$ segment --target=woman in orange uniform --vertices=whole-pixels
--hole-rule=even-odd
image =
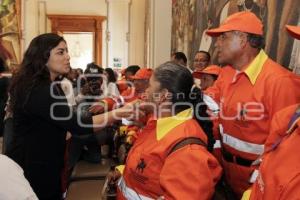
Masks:
[[[259,170],[257,179],[252,188],[252,191],[247,191],[244,195],[244,199],[259,200],[266,199],[279,200],[293,200],[300,199],[300,161],[299,156],[300,132],[300,104],[297,104],[284,109],[275,114],[272,120],[270,134],[265,146],[265,152]],[[300,27],[291,26],[287,26],[288,31],[294,38],[300,39]]]
[[[207,107],[203,102],[201,93],[199,89],[193,87],[193,78],[189,70],[177,64],[168,62],[155,69],[154,73],[150,79],[150,83],[149,87],[146,91],[148,108],[151,107],[154,118],[148,121],[147,125],[143,128],[129,153],[123,174],[118,181],[118,188],[122,195],[118,199],[195,199],[200,200],[210,199],[214,192],[214,188],[221,175],[221,168],[218,162],[214,157],[207,149],[212,149],[213,144],[212,129],[212,125],[206,112]]]

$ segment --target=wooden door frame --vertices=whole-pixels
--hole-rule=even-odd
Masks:
[[[94,59],[95,63],[102,66],[102,22],[107,18],[104,16],[80,15],[64,15],[50,14],[46,16],[50,19],[51,23],[51,30],[53,33],[64,32],[93,32],[95,36],[94,39]]]

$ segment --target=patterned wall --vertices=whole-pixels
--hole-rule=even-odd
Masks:
[[[189,60],[192,60],[197,50],[208,50],[212,55],[214,63],[216,63],[214,48],[215,39],[209,37],[204,34],[205,30],[212,27],[216,27],[229,15],[239,11],[248,10],[254,13],[263,21],[265,34],[266,44],[265,50],[272,59],[285,66],[289,66],[291,62],[291,58],[294,41],[286,32],[284,26],[287,24],[295,25],[298,23],[300,10],[300,0],[217,0],[172,0],[173,4],[172,11],[173,18],[172,29],[172,52],[178,51],[182,51],[186,53]]]
[[[21,51],[20,44],[20,9],[21,11],[20,4],[21,0],[3,0],[1,1],[0,2],[0,57],[8,62],[8,65],[11,67],[18,64],[20,60],[20,49]]]

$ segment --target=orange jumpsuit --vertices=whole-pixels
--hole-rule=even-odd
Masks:
[[[244,191],[250,187],[249,181],[255,168],[250,164],[259,157],[264,151],[264,144],[268,136],[271,119],[276,112],[290,105],[300,102],[300,77],[298,77],[267,57],[262,49],[255,59],[246,67],[244,71],[238,71],[230,67],[224,67],[213,87],[207,89],[206,93],[215,98],[216,102],[220,102],[220,111],[219,115],[220,127],[220,131],[222,139],[222,162],[224,169],[226,180],[239,198]]]
[[[142,98],[141,95],[140,95],[135,92],[135,88],[131,87],[128,87],[127,90],[123,91],[121,94],[122,97],[124,98],[125,102],[131,102],[137,99],[141,99]]]
[[[117,82],[118,91],[119,89],[120,92],[121,93],[127,90],[129,87],[125,78],[122,79]]]
[[[270,135],[265,146],[266,147],[266,151],[263,157],[263,160],[259,169],[259,174],[257,179],[253,186],[250,199],[253,200],[260,200],[264,199],[277,200],[281,199],[284,200],[295,200],[300,199],[300,159],[299,155],[300,135],[300,104],[294,105],[280,111],[274,116],[271,126]]]
[[[131,149],[128,155],[125,168],[123,175],[118,184],[124,199],[157,199],[160,197],[166,199],[210,199],[213,194],[215,185],[221,175],[221,168],[217,160],[208,152],[204,146],[193,144],[187,145],[179,149],[168,155],[172,147],[177,143],[187,137],[197,137],[206,142],[207,140],[206,136],[198,124],[194,119],[182,119],[191,115],[191,110],[189,109],[177,114],[181,119],[172,117],[162,118],[158,120],[149,120],[147,126],[144,128]]]

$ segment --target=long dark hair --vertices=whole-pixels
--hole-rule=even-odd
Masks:
[[[115,83],[116,81],[116,77],[114,71],[110,68],[106,68],[104,69],[105,71],[108,75],[108,83],[112,82]]]
[[[6,65],[5,61],[0,57],[0,73],[5,72],[7,68]]]
[[[176,63],[172,62],[166,62],[155,69],[154,73],[154,77],[160,84],[162,89],[165,88],[172,94],[171,100],[173,105],[176,103],[175,112],[178,113],[186,109],[190,108],[190,106],[184,103],[189,103],[192,105],[194,112],[194,117],[202,128],[207,136],[208,140],[208,145],[207,149],[212,152],[214,142],[215,142],[213,137],[212,130],[213,125],[208,116],[207,111],[207,107],[203,101],[203,95],[200,89],[193,86],[194,82],[192,75],[188,69]]]
[[[56,34],[52,33],[48,33],[37,36],[33,39],[30,44],[24,55],[20,68],[17,73],[13,76],[11,84],[10,91],[11,98],[10,103],[14,111],[17,106],[23,108],[27,101],[29,95],[34,87],[43,81],[51,82],[50,77],[50,73],[46,65],[50,56],[50,51],[58,45],[61,41],[65,42],[64,38]]]

